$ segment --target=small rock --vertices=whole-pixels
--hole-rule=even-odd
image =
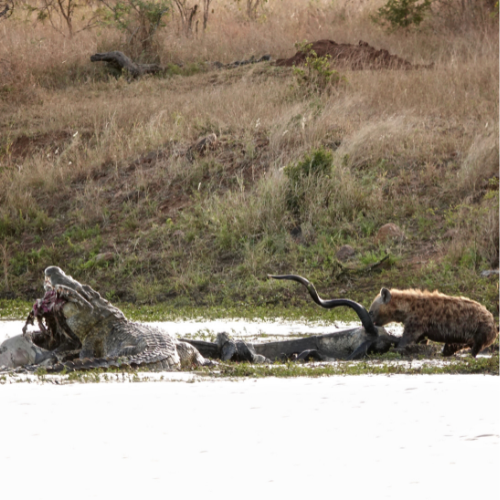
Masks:
[[[344,262],[350,259],[355,256],[356,252],[354,248],[352,246],[348,245],[344,245],[337,251],[336,256],[336,258],[341,261]]]
[[[380,243],[387,241],[389,239],[403,239],[404,235],[403,231],[395,224],[391,223],[387,223],[380,228],[375,238],[376,241]]]
[[[116,254],[112,252],[104,252],[106,253],[101,253],[96,255],[95,258],[95,262],[108,262],[112,261],[116,258]]]
[[[443,236],[444,239],[452,239],[456,237],[458,235],[459,231],[456,229],[450,229],[446,231]]]
[[[486,270],[481,272],[480,276],[483,277],[488,278],[492,276],[498,276],[499,274],[499,270],[497,269],[495,270]]]

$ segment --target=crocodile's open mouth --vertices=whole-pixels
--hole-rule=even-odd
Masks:
[[[42,299],[37,299],[27,320],[22,332],[27,332],[27,324],[33,324],[36,319],[40,332],[34,332],[32,339],[35,344],[41,347],[51,350],[56,348],[64,342],[69,342],[76,345],[81,343],[66,323],[62,310],[63,307],[68,301],[58,293],[52,287],[46,291]]]
[[[33,310],[35,318],[41,317],[45,314],[54,312],[58,312],[67,301],[67,300],[59,295],[51,286],[46,292],[42,299],[38,299],[33,306]]]

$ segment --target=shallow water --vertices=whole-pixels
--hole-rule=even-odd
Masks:
[[[349,323],[337,322],[330,324],[324,322],[298,321],[290,321],[277,318],[273,320],[261,320],[251,321],[242,319],[196,320],[190,320],[155,322],[145,323],[160,327],[171,334],[180,337],[203,338],[214,336],[220,332],[226,332],[237,338],[244,337],[248,339],[253,339],[261,337],[273,341],[273,337],[303,335],[325,334],[360,326],[360,323]],[[0,321],[0,343],[8,338],[22,333],[23,321]],[[391,328],[391,333],[401,334],[403,330],[399,327]]]

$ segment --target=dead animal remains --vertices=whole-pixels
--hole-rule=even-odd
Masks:
[[[368,354],[383,354],[398,343],[400,338],[387,333],[384,328],[375,326],[367,310],[360,304],[348,299],[342,299],[324,300],[320,298],[314,286],[305,278],[295,275],[270,276],[271,278],[297,281],[306,287],[314,301],[319,305],[328,309],[343,306],[352,308],[361,320],[362,326],[334,333],[284,341],[260,343],[251,343],[239,341],[232,341],[226,336],[219,334],[217,343],[195,340],[185,340],[197,348],[204,357],[240,360],[251,362],[273,361],[293,360],[298,361],[324,361],[336,359],[351,360],[362,358]],[[227,357],[227,352],[237,352],[235,357]]]
[[[360,319],[362,324],[362,328],[340,332],[320,337],[327,338],[329,343],[343,346],[342,352],[334,358],[341,359],[358,359],[368,354],[375,353],[381,354],[386,352],[399,341],[398,337],[388,334],[385,329],[375,326],[368,311],[360,304],[348,299],[343,298],[326,300],[320,298],[313,284],[303,277],[295,275],[269,275],[269,277],[275,279],[296,281],[304,285],[315,302],[322,307],[330,309],[342,306],[348,307],[354,310]],[[332,351],[331,346],[327,351],[331,358]],[[264,351],[259,353],[269,357]],[[320,355],[322,351],[320,347],[319,351]]]

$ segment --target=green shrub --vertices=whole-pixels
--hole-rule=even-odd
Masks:
[[[323,148],[319,148],[305,155],[303,160],[295,164],[292,164],[285,167],[284,172],[287,178],[294,184],[300,183],[304,178],[313,175],[317,176],[328,175],[331,171],[333,160],[333,156],[331,152]]]
[[[309,93],[313,92],[320,93],[343,81],[343,79],[337,71],[330,68],[330,55],[319,57],[316,52],[312,49],[312,43],[303,42],[299,42],[295,44],[298,51],[307,54],[305,64],[306,69],[300,68],[294,66],[294,73],[296,77],[299,88],[304,88]]]
[[[448,225],[456,230],[456,234],[451,243],[448,250],[448,258],[452,263],[472,269],[498,267],[499,243],[499,200],[498,191],[488,191],[480,204],[460,204],[445,213]]]
[[[333,156],[331,152],[321,148],[319,148],[305,155],[303,160],[285,167],[284,172],[289,182],[287,197],[287,204],[288,208],[296,217],[300,217],[301,212],[304,204],[306,193],[312,182],[314,183],[318,178],[328,177],[332,170]]]
[[[372,17],[372,21],[387,27],[389,30],[393,31],[401,28],[406,29],[413,25],[418,26],[423,21],[426,14],[430,9],[433,0],[389,0],[384,6],[378,9],[376,14]]]
[[[164,18],[170,14],[171,8],[171,0],[151,0],[147,1],[139,0],[124,0],[109,4],[102,2],[101,5],[100,14],[104,24],[109,24],[115,26],[121,31],[127,34],[127,42],[132,55],[137,57],[143,54],[150,54],[153,48],[157,32],[159,29],[165,26]]]

